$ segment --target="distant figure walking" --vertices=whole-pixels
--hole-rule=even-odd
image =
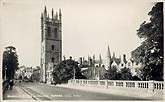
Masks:
[[[10,90],[12,90],[14,84],[12,79],[11,81],[10,79],[9,83],[10,87]]]

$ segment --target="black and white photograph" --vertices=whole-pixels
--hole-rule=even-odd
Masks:
[[[163,101],[164,91],[164,2],[155,0],[0,0],[0,75],[1,73],[0,82],[1,82],[0,89],[1,94],[0,95],[2,101],[63,101]]]

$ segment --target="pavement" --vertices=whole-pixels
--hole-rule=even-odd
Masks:
[[[113,88],[109,88],[107,89],[106,87],[90,86],[78,85],[74,84],[76,85],[70,84],[61,84],[56,86],[67,88],[81,90],[90,92],[94,92],[107,94],[116,95],[129,97],[136,98],[140,98],[146,100],[146,99],[149,100],[163,100],[163,96],[164,96],[163,94],[159,94],[147,92],[140,93],[139,90],[137,93],[137,90],[128,91],[129,90],[122,88],[124,89],[117,89],[119,88],[115,89],[113,86]]]
[[[146,95],[145,93],[137,95],[137,91],[128,92],[128,90],[121,90],[117,89],[117,90],[109,88],[108,89],[104,87],[98,87],[80,85],[66,84],[52,85],[40,83],[27,83],[21,82],[23,83],[18,83],[14,85],[12,90],[6,90],[3,96],[3,99],[6,100],[163,100],[159,98],[155,99],[153,98],[153,94],[148,94]],[[134,94],[135,92],[136,94],[136,95]]]
[[[45,84],[37,83],[20,83],[22,84],[15,85],[13,88],[13,90],[7,90],[4,95],[4,100],[47,100],[45,101],[54,100],[98,100],[96,101],[101,100],[145,100],[147,99],[131,97],[127,96],[128,97],[121,95],[116,95],[104,93],[101,90],[93,88],[87,88],[86,90],[81,87],[77,86],[73,86],[76,88],[71,87],[71,85],[65,84],[57,85],[57,86]]]
[[[31,95],[30,95],[23,90],[18,86],[13,86],[13,89],[11,90],[9,89],[5,91],[3,98],[5,100],[34,100]]]

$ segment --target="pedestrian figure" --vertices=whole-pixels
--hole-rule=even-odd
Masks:
[[[13,84],[13,80],[10,80],[9,84],[10,86],[10,90],[12,90],[14,82]]]
[[[6,88],[7,91],[9,88],[9,83],[7,83]]]

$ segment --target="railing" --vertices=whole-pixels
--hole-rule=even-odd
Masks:
[[[89,86],[96,86],[108,88],[116,87],[117,88],[122,88],[133,89],[148,90],[153,92],[156,91],[163,91],[164,87],[164,82],[162,81],[132,81],[116,80],[92,80],[78,79],[72,80],[74,79],[70,80],[69,79],[68,84],[84,85]]]

